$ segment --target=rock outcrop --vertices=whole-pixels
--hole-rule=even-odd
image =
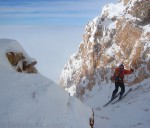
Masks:
[[[86,90],[91,91],[94,86],[100,85],[104,82],[108,82],[115,68],[118,64],[123,63],[128,70],[129,66],[133,67],[135,71],[134,74],[124,80],[130,85],[134,85],[134,84],[142,81],[150,76],[150,2],[147,0],[123,0],[116,4],[110,4],[103,7],[102,14],[98,17],[97,17],[91,21],[86,25],[85,30],[83,37],[83,40],[80,45],[77,53],[70,57],[69,61],[68,61],[63,70],[60,79],[60,83],[63,87],[63,88],[79,98],[86,94]]]
[[[37,73],[37,69],[33,66],[36,65],[37,62],[35,61],[31,62],[27,61],[24,55],[22,54],[24,53],[19,53],[9,52],[7,53],[6,54],[8,59],[10,63],[16,70],[16,71],[20,72],[33,73]]]
[[[1,64],[5,66],[3,67],[6,67],[10,69],[11,71],[12,69],[18,72],[27,73],[36,73],[38,72],[35,66],[37,63],[38,62],[34,59],[28,56],[28,55],[24,50],[20,44],[15,40],[11,39],[7,39],[3,38],[5,39],[0,39],[0,52],[2,55],[0,57],[2,59],[8,62],[9,63],[4,64],[1,60],[0,63]],[[4,57],[6,58],[3,58]]]

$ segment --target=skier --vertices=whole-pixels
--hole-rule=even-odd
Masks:
[[[120,95],[119,99],[121,99],[125,91],[124,81],[123,78],[124,80],[124,75],[133,73],[134,71],[130,66],[130,70],[128,70],[124,69],[124,65],[122,64],[120,64],[118,68],[116,68],[114,73],[112,77],[111,78],[112,81],[115,81],[115,90],[113,91],[111,99],[113,99],[117,93],[118,91],[119,86],[121,88]]]

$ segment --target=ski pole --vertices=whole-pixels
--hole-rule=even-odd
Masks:
[[[142,86],[140,81],[139,80],[138,76],[135,74],[136,79],[137,77],[137,82],[139,83],[139,87],[145,92],[145,91]]]
[[[140,81],[139,80],[138,76],[137,76],[135,72],[135,79],[136,77],[139,84],[139,87],[142,88],[143,91],[145,92],[145,91],[142,86]],[[131,65],[130,68],[132,68]]]
[[[110,98],[111,88],[112,84],[112,80],[111,82],[111,85],[110,86],[108,98]]]

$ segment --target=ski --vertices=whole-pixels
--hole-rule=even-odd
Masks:
[[[103,107],[105,107],[109,105],[113,100],[114,102],[114,98],[115,99],[119,96],[119,92],[113,99],[110,99],[106,104],[105,103]]]
[[[121,99],[117,99],[116,101],[110,103],[113,104],[114,104],[120,101],[128,94],[132,91],[132,88],[130,88],[122,97]]]

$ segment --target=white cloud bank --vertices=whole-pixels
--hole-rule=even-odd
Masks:
[[[42,74],[58,83],[59,77],[62,70],[70,55],[78,49],[78,45],[79,45],[82,39],[83,27],[79,26],[63,26],[65,27],[60,26],[56,27],[44,26],[0,26],[0,38],[7,38],[16,39],[24,48],[31,57],[35,58],[38,62],[37,67],[38,69]]]

